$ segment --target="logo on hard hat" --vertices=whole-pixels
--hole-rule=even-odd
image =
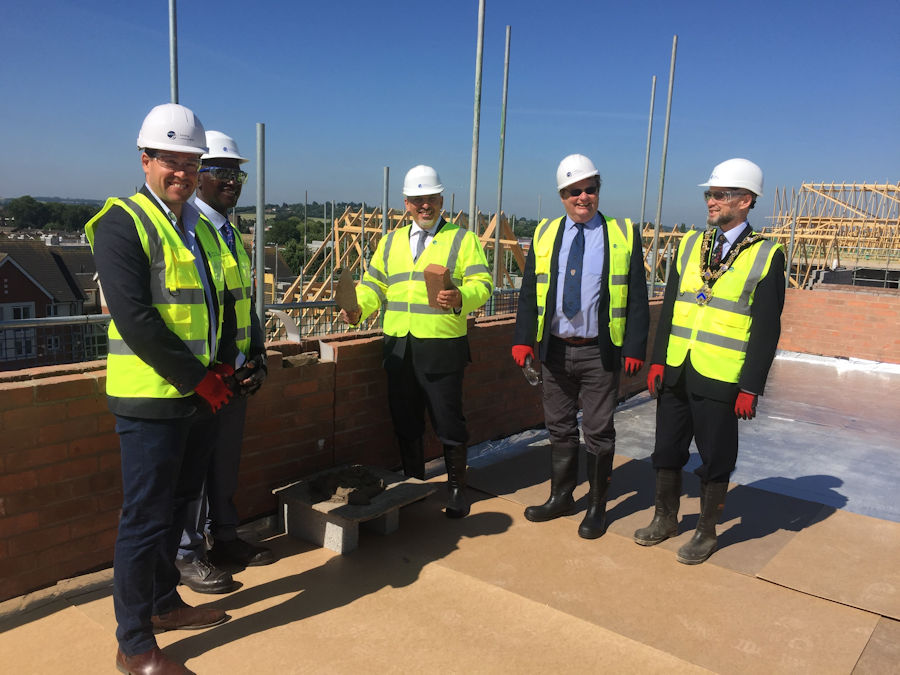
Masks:
[[[171,139],[174,139],[176,136],[176,132],[171,130],[167,132],[167,137]]]
[[[418,188],[422,188],[423,186],[420,182],[417,186]]]
[[[225,146],[222,148],[223,152],[228,152],[229,150],[228,146]]]
[[[572,172],[570,171],[566,173],[566,177],[570,177],[572,176]]]

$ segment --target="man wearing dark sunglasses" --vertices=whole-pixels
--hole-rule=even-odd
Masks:
[[[254,307],[250,258],[243,246],[239,232],[228,219],[228,212],[237,205],[247,174],[239,168],[247,159],[241,156],[234,139],[221,132],[211,130],[206,132],[207,153],[202,156],[197,191],[193,203],[218,231],[230,257],[226,269],[226,286],[234,298],[237,327],[237,357],[228,366],[236,370],[230,379],[238,393],[218,412],[212,436],[213,449],[203,490],[190,505],[179,549],[177,563],[183,584],[199,593],[227,593],[235,586],[230,570],[273,563],[275,559],[270,550],[247,542],[237,536],[238,514],[233,498],[236,491],[248,397],[259,389],[267,374],[264,338]],[[212,539],[212,549],[206,553],[206,534]]]
[[[738,449],[738,418],[748,420],[755,416],[758,395],[762,394],[780,335],[780,320],[785,294],[785,258],[782,246],[755,233],[746,218],[763,190],[763,174],[760,167],[746,159],[734,158],[716,165],[707,182],[701,185],[708,212],[706,233],[688,232],[679,245],[675,266],[668,278],[648,375],[648,390],[658,398],[656,437],[652,460],[656,471],[655,512],[650,524],[634,533],[636,543],[651,547],[677,534],[683,466],[687,463],[692,440],[696,441],[702,464],[694,471],[701,479],[700,516],[693,537],[678,550],[676,559],[683,564],[700,564],[710,557],[717,545],[716,525],[722,513],[730,475],[735,467]]]
[[[640,231],[629,219],[606,218],[598,210],[601,176],[589,158],[576,154],[564,158],[557,169],[557,184],[565,215],[539,224],[529,251],[519,297],[512,356],[520,367],[535,356],[532,344],[537,343],[542,368],[544,413],[551,444],[551,497],[543,504],[525,509],[527,520],[542,522],[573,513],[580,444],[577,417],[580,399],[583,409],[582,428],[587,449],[586,463],[589,482],[588,509],[577,533],[588,540],[602,536],[606,528],[606,504],[615,448],[614,415],[623,360],[626,375],[633,376],[644,366],[649,316]]]

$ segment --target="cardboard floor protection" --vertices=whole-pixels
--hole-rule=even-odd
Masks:
[[[789,672],[850,673],[880,619],[873,614],[820,599],[712,565],[685,566],[676,562],[672,553],[664,549],[640,547],[628,539],[612,534],[590,541],[577,537],[577,524],[567,519],[532,524],[523,518],[518,503],[495,499],[479,502],[472,507],[476,517],[507,513],[512,523],[501,538],[462,538],[454,551],[441,558],[439,564],[609,629],[629,638],[717,672]]]
[[[876,519],[843,511],[838,511],[802,530],[757,574],[761,578],[820,597],[863,609],[896,619],[900,618],[900,523]]]
[[[819,504],[745,486],[732,485],[727,495],[725,509],[719,528],[719,549],[708,563],[754,576],[799,530],[818,519],[825,517],[834,510]],[[549,446],[538,446],[519,455],[470,471],[469,484],[482,491],[504,497],[523,506],[543,503],[549,495]],[[649,461],[635,460],[616,454],[607,507],[608,531],[631,539],[635,530],[648,525],[653,516],[655,487],[655,473]],[[699,480],[691,473],[684,473],[679,520],[679,535],[657,546],[673,552],[689,540],[697,523],[699,511]],[[579,522],[585,515],[587,486],[582,465],[575,494],[578,511],[567,519]]]
[[[900,622],[886,618],[881,618],[854,670],[852,675],[884,675],[900,672]]]

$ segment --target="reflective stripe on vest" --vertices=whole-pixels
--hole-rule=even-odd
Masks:
[[[209,314],[202,282],[192,254],[172,225],[152,201],[140,192],[130,198],[109,198],[101,211],[84,226],[93,251],[95,228],[99,220],[114,206],[118,206],[131,216],[150,267],[149,286],[152,304],[170,330],[178,336],[204,366],[210,362]],[[114,321],[110,321],[108,332],[109,342],[106,389],[108,395],[126,398],[184,398],[179,392],[131,350],[123,339]],[[196,236],[207,257],[211,286],[222,305],[225,288],[222,248],[211,224],[201,215],[196,228]],[[222,317],[219,311],[216,335],[221,338]]]
[[[606,217],[605,222],[609,247],[609,275],[607,281],[610,300],[608,329],[611,341],[615,346],[623,345],[626,321],[630,264],[634,241],[632,224],[630,219],[617,220]],[[558,231],[565,220],[564,216],[551,221],[544,220],[538,225],[533,239],[532,246],[534,252],[538,324],[536,335],[539,342],[543,339],[545,326],[546,306],[552,269],[556,262],[553,258],[553,250]]]
[[[680,245],[676,263],[680,282],[673,309],[672,325],[668,343],[666,361],[671,366],[681,365],[690,351],[692,366],[704,377],[737,384],[745,359],[752,321],[751,309],[757,284],[767,275],[774,254],[782,245],[770,240],[763,240],[742,251],[730,267],[713,285],[709,302],[701,305],[697,301],[697,294],[703,286],[700,264],[702,234],[696,231],[686,234]]]

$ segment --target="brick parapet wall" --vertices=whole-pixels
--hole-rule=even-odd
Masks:
[[[812,291],[789,289],[786,294],[785,307],[782,318],[782,331],[779,349],[839,358],[857,358],[881,362],[900,363],[900,295],[896,290],[832,285],[819,285]]]
[[[0,373],[0,601],[72,576],[110,565],[121,499],[119,450],[113,417],[106,408],[104,361]],[[242,518],[248,519],[275,511],[272,488],[325,468],[353,461],[386,468],[398,465],[398,454],[389,416],[379,332],[322,337],[333,353],[333,360],[283,368],[298,353],[319,351],[319,341],[269,344],[269,376],[264,387],[249,402],[237,503]],[[900,363],[900,298],[896,294],[830,288],[822,291],[788,291],[780,348],[835,357],[851,356]],[[499,438],[542,423],[541,388],[529,386],[510,358],[514,321],[510,316],[478,319],[469,330],[473,361],[464,378],[464,404],[472,443]],[[646,368],[634,378],[622,377],[620,399],[644,389]],[[440,456],[440,444],[429,429],[425,438],[428,458]],[[651,302],[651,344],[661,303]]]

